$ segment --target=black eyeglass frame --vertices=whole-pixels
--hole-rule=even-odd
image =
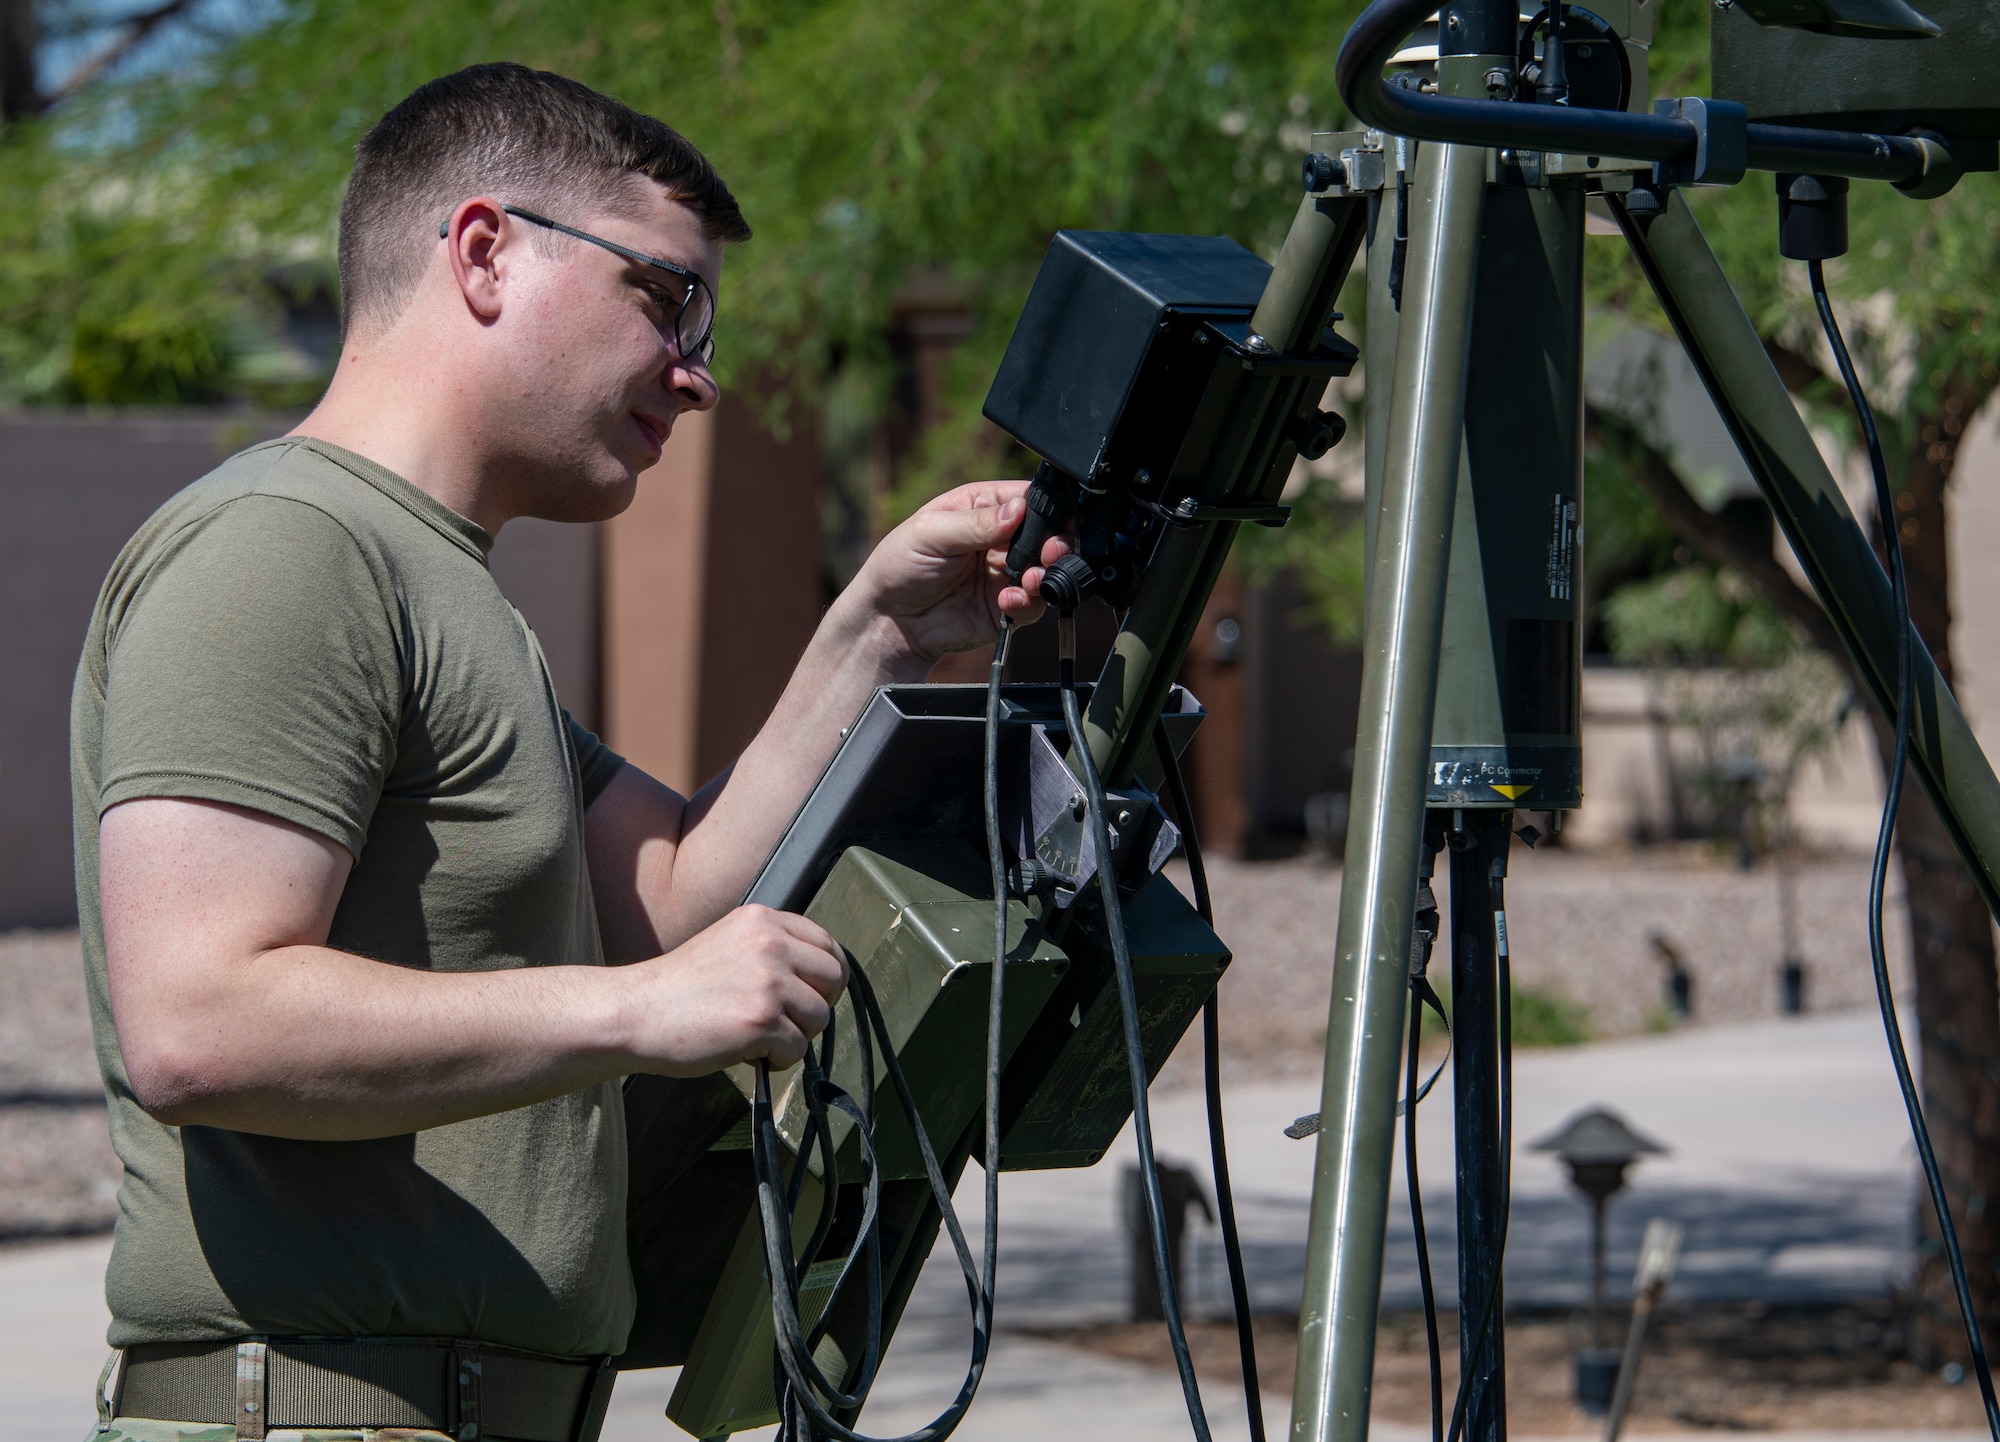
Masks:
[[[676,350],[684,361],[697,361],[705,367],[711,363],[714,352],[714,320],[717,310],[714,294],[702,276],[695,270],[636,250],[556,221],[518,206],[503,204],[503,212],[531,223],[594,244],[631,262],[664,271],[686,282],[687,288],[673,321]],[[684,321],[698,291],[708,297],[708,324],[702,334],[690,346],[684,333]],[[440,223],[439,238],[446,238],[449,233],[449,219]]]

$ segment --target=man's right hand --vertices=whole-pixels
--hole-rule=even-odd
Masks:
[[[848,977],[843,949],[823,928],[802,916],[753,905],[737,908],[668,954],[612,972],[629,974],[632,984],[626,992],[635,1069],[675,1076],[700,1076],[732,1064],[763,1059],[780,1069],[799,1061],[810,1039],[824,1030]]]

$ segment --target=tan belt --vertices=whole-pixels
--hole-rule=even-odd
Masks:
[[[573,1362],[462,1342],[404,1341],[398,1339],[251,1339],[239,1343],[147,1344],[126,1348],[111,1411],[114,1416],[235,1426],[238,1439],[263,1439],[267,1428],[429,1428],[464,1442],[596,1442],[615,1376],[607,1361]]]

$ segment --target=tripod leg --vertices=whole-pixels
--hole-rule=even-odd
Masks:
[[[1419,148],[1407,271],[1393,383],[1394,397],[1371,567],[1351,816],[1338,927],[1293,1407],[1292,1442],[1360,1442],[1367,1434],[1405,1004],[1449,544],[1458,475],[1479,231],[1485,196],[1484,150],[1426,144]]]
[[[1682,196],[1670,191],[1663,211],[1649,219],[1615,208],[1624,234],[1864,683],[1884,715],[1895,716],[1896,620],[1889,584],[1867,536],[1859,526]],[[2000,917],[2000,783],[1922,641],[1914,638],[1915,706],[1910,763],[1935,805],[1990,910]]]
[[[1451,947],[1454,1110],[1458,1164],[1457,1215],[1462,1376],[1470,1375],[1463,1434],[1467,1442],[1501,1442],[1505,1438],[1504,1303],[1498,1295],[1507,1185],[1506,1140],[1500,1114],[1500,1006],[1493,878],[1504,873],[1512,812],[1469,810],[1456,813],[1451,839]]]

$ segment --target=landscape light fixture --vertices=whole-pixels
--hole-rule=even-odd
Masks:
[[[1604,1324],[1605,1212],[1607,1201],[1625,1187],[1627,1169],[1644,1154],[1665,1154],[1668,1148],[1634,1131],[1621,1117],[1602,1106],[1575,1115],[1562,1129],[1530,1144],[1533,1150],[1553,1153],[1567,1168],[1572,1182],[1592,1203],[1592,1236],[1590,1348],[1579,1352],[1576,1361],[1575,1397],[1580,1409],[1601,1416],[1610,1407],[1622,1353],[1607,1347]]]

